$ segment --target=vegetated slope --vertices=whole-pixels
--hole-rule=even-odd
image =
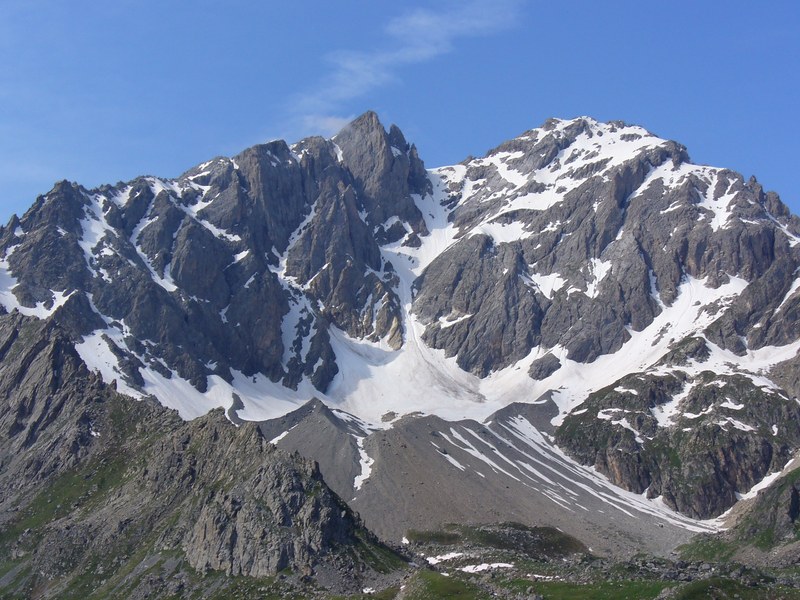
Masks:
[[[736,506],[727,520],[730,527],[722,532],[697,536],[692,542],[681,548],[682,554],[690,558],[720,561],[733,561],[773,568],[790,568],[796,565],[800,551],[800,471],[795,460],[779,475],[773,475],[771,485],[760,484],[760,491],[748,495],[741,504]]]
[[[217,592],[240,585],[240,579],[214,577],[215,573],[260,579],[263,586],[283,570],[333,590],[356,590],[365,578],[374,582],[403,567],[403,561],[378,543],[342,501],[326,487],[314,462],[276,450],[251,423],[235,428],[218,409],[189,423],[152,401],[135,402],[120,395],[89,372],[58,326],[19,315],[0,315],[3,360],[0,369],[0,458],[0,592],[11,597],[72,598],[103,597],[135,598]]]
[[[258,420],[280,416],[315,396],[375,424],[417,411],[453,420],[486,418],[514,402],[553,403],[556,443],[578,462],[596,468],[614,483],[694,517],[717,516],[768,473],[780,469],[800,444],[796,396],[800,379],[800,224],[774,194],[730,171],[690,163],[685,148],[636,127],[587,119],[551,120],[478,158],[430,172],[396,126],[386,131],[373,113],[366,113],[332,139],[310,138],[293,145],[272,142],[205,163],[172,181],[150,177],[90,190],[63,181],[0,232],[2,300],[6,308],[60,323],[86,363],[131,396],[151,394],[189,419],[221,405],[235,418]]]

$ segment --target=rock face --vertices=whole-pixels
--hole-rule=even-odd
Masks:
[[[379,545],[349,509],[325,484],[314,462],[276,450],[251,422],[235,428],[218,409],[187,424],[172,412],[150,401],[136,402],[121,396],[87,371],[63,332],[56,325],[16,315],[0,315],[4,357],[0,373],[0,417],[2,452],[0,515],[3,569],[1,586],[5,593],[27,596],[32,589],[37,597],[85,597],[102,589],[106,595],[123,593],[128,597],[197,591],[207,584],[191,584],[191,573],[220,571],[229,575],[265,578],[286,569],[317,578],[317,584],[352,590],[373,573],[360,556]],[[166,580],[161,570],[166,556],[172,557]],[[147,586],[140,579],[147,572]]]
[[[755,540],[757,546],[764,550],[768,550],[777,546],[791,546],[795,558],[800,550],[800,544],[797,543],[800,536],[800,480],[800,473],[795,469],[784,476],[771,488],[759,494],[748,511],[739,521],[729,536],[739,540],[751,543]]]
[[[485,419],[512,402],[547,402],[555,414],[541,425],[574,460],[599,470],[621,487],[656,498],[694,518],[716,516],[800,448],[796,397],[800,390],[800,224],[775,194],[729,170],[691,164],[685,147],[621,122],[600,123],[591,119],[553,120],[495,148],[484,157],[429,171],[397,127],[384,128],[374,113],[366,113],[329,140],[313,136],[290,146],[278,140],[204,163],[173,180],[148,177],[91,190],[63,181],[0,231],[0,301],[12,319],[39,318],[24,327],[58,328],[60,342],[100,377],[79,379],[93,386],[116,381],[117,391],[139,398],[152,396],[190,420],[222,406],[231,420],[266,420],[289,413],[315,396],[371,422],[419,411],[453,419]],[[31,422],[30,398],[20,396],[6,427],[15,444],[37,434],[59,397]],[[354,459],[366,451],[350,433],[339,431],[347,442],[341,473],[330,473],[336,484],[354,479]],[[208,565],[233,570],[262,561],[242,548],[236,561],[207,555]],[[42,386],[56,366],[41,358]],[[305,441],[312,455],[320,448],[310,427]],[[319,408],[320,426],[338,428]]]
[[[620,381],[620,385],[593,393],[583,405],[585,412],[567,416],[555,435],[559,445],[584,464],[592,465],[618,485],[651,498],[661,497],[668,506],[697,519],[720,514],[736,502],[738,493],[749,490],[771,471],[780,470],[789,460],[800,439],[800,405],[775,392],[758,388],[750,379],[740,376],[719,376],[707,370],[694,379],[679,371],[666,376],[634,375]],[[782,423],[781,428],[771,426],[775,423]],[[659,427],[659,420],[668,422]]]
[[[454,242],[430,262],[415,284],[413,311],[425,326],[423,340],[456,360],[460,367],[479,376],[525,367],[537,383],[532,390],[557,398],[562,414],[554,420],[557,443],[579,462],[593,466],[623,488],[663,499],[668,506],[699,519],[721,514],[767,473],[780,469],[800,446],[797,424],[798,288],[800,224],[772,193],[728,170],[691,165],[684,148],[622,123],[599,124],[591,119],[553,121],[489,152],[487,157],[440,169]]]
[[[795,461],[768,487],[745,499],[726,520],[727,529],[719,533],[699,535],[687,548],[689,554],[703,554],[706,558],[758,565],[781,569],[796,564],[800,555],[800,472]]]
[[[0,352],[2,362],[0,368],[0,485],[0,502],[5,509],[16,498],[28,496],[86,459],[90,453],[94,440],[94,425],[98,420],[97,403],[108,399],[110,392],[98,377],[89,373],[63,332],[54,323],[28,318],[17,313],[0,315]]]

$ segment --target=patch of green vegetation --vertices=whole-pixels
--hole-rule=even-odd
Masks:
[[[678,548],[678,552],[683,559],[695,561],[705,561],[728,562],[738,549],[737,544],[726,540],[718,535],[712,534],[697,535],[692,541]]]
[[[21,560],[13,560],[9,559],[7,560],[0,560],[0,579],[7,575],[20,565]]]
[[[391,587],[376,593],[362,596],[366,599],[368,598],[374,600],[391,600],[395,598],[400,591],[400,587]]]
[[[434,571],[423,570],[419,573],[411,583],[407,584],[407,590],[406,599],[411,600],[434,600],[442,598],[457,598],[465,600],[479,600],[491,598],[491,594],[483,591],[475,585],[456,577],[448,577]]]
[[[125,474],[125,460],[121,457],[117,457],[112,460],[104,459],[80,469],[68,471],[59,477],[39,494],[20,514],[17,518],[0,531],[0,547],[7,548],[28,529],[32,530],[35,536],[41,536],[41,527],[78,509],[88,508],[100,502],[104,494],[118,486],[123,481]]]
[[[727,600],[735,598],[743,600],[769,599],[774,600],[787,600],[800,599],[800,590],[780,588],[755,588],[746,586],[734,580],[716,577],[705,580],[696,581],[680,587],[675,596],[675,600]]]
[[[787,474],[758,498],[755,504],[746,516],[734,529],[737,539],[744,543],[752,545],[762,550],[768,550],[782,542],[792,542],[800,538],[800,521],[795,521],[791,530],[776,531],[775,527],[778,513],[784,511],[788,508],[784,503],[789,489],[797,484],[800,479],[800,467]]]
[[[307,498],[312,499],[317,497],[321,494],[322,490],[322,481],[316,481],[313,486],[310,486],[305,489],[305,494]]]
[[[680,455],[674,447],[668,446],[666,449],[666,453],[669,466],[673,469],[680,470],[682,466],[682,461]]]
[[[529,587],[547,600],[650,600],[655,598],[671,584],[657,581],[628,581],[606,582],[591,584],[581,584],[562,582],[532,582],[528,580],[515,580],[514,584],[520,591],[524,591]]]
[[[398,570],[407,568],[407,564],[404,559],[389,548],[380,543],[370,539],[366,536],[364,532],[358,531],[356,535],[359,541],[356,550],[358,557],[370,567],[380,573],[389,573]]]
[[[266,600],[277,600],[283,598],[290,600],[300,600],[306,596],[299,592],[293,592],[280,584],[276,585],[274,578],[228,577],[221,573],[223,579],[222,584],[214,591],[209,594],[203,593],[198,596],[209,600],[228,600],[236,598],[248,599],[255,598]]]
[[[103,578],[97,572],[100,563],[96,558],[92,557],[87,564],[83,565],[80,572],[70,580],[67,586],[59,595],[62,598],[82,598],[97,597],[96,591],[98,592]],[[107,597],[104,593],[102,597]]]
[[[347,596],[339,596],[335,595],[330,597],[330,600],[393,600],[400,592],[400,587],[391,587],[386,589],[367,594],[359,594]]]
[[[428,531],[410,530],[407,534],[407,539],[411,542],[425,544],[452,545],[460,543],[462,539],[460,533],[453,531]]]
[[[483,547],[526,554],[532,556],[554,557],[578,553],[588,554],[588,549],[578,540],[552,527],[530,527],[517,523],[510,522],[487,526],[446,525],[442,530],[432,531],[409,531],[407,537],[411,542],[446,546],[459,545],[465,543],[471,543]]]
[[[486,527],[463,527],[462,532],[464,538],[477,544],[501,550],[510,550],[531,555],[560,556],[578,553],[588,553],[588,548],[577,539],[551,527],[530,527],[516,523],[503,523],[498,526]]]
[[[92,555],[88,557],[77,574],[69,580],[65,588],[58,597],[79,599],[90,598],[100,598],[107,599],[128,597],[128,591],[134,589],[146,574],[152,572],[164,562],[158,559],[150,568],[145,569],[130,581],[125,581],[148,556],[155,554],[151,540],[139,541],[138,549],[136,540],[121,540],[114,547],[112,552],[102,556]]]
[[[12,599],[16,600],[21,597],[18,592],[26,584],[31,574],[31,568],[30,564],[26,564],[22,565],[14,565],[19,567],[19,569],[13,576],[9,582],[4,587],[4,589],[9,591],[0,591],[0,600]],[[4,573],[4,575],[8,574],[12,571],[10,569]]]
[[[651,456],[651,461],[656,464],[661,466],[662,470],[666,468],[676,471],[680,471],[682,466],[682,460],[676,448],[680,444],[681,432],[675,432],[673,441],[664,437],[658,436],[651,441],[648,447],[648,451]]]
[[[774,546],[776,541],[775,538],[775,531],[773,527],[767,527],[759,532],[752,540],[752,545],[762,550],[768,550]]]

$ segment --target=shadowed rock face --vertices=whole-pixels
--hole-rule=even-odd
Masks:
[[[235,428],[219,410],[188,423],[151,401],[135,402],[119,395],[87,370],[58,326],[17,315],[0,315],[3,360],[0,369],[0,484],[0,529],[3,537],[2,560],[15,560],[22,575],[2,583],[3,590],[17,594],[36,587],[38,597],[80,597],[77,578],[108,582],[107,593],[128,588],[127,597],[146,597],[154,585],[164,593],[178,593],[174,586],[179,581],[190,591],[186,573],[216,571],[238,576],[267,577],[287,568],[306,575],[319,574],[318,583],[338,589],[355,588],[371,571],[359,559],[363,549],[378,545],[346,505],[324,484],[316,463],[275,449],[251,422]],[[146,586],[130,573],[153,567],[164,552],[181,560],[169,582],[151,576]]]

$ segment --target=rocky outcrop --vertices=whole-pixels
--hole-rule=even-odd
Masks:
[[[108,399],[110,392],[98,377],[89,373],[63,332],[54,324],[15,314],[0,314],[0,490],[0,523],[7,519],[9,507],[18,500],[27,498],[50,482],[89,457],[94,446],[94,428],[99,419],[97,404]]]
[[[184,431],[167,439],[154,453],[158,460],[147,472],[145,481],[153,487],[153,493],[161,497],[164,481],[171,488],[178,481],[191,482],[191,488],[177,492],[201,492],[192,510],[182,512],[180,520],[186,524],[182,545],[188,561],[197,571],[220,570],[233,575],[265,577],[287,568],[299,569],[310,568],[326,554],[337,548],[355,545],[357,521],[346,505],[331,493],[323,481],[315,463],[283,455],[264,439],[253,424],[244,424],[237,430],[215,415],[193,423],[188,436]],[[175,474],[175,463],[183,465]]]
[[[766,551],[780,545],[797,545],[800,534],[800,472],[793,470],[785,475],[773,486],[759,493],[747,512],[738,522],[729,536],[744,542],[749,542]],[[795,556],[800,548],[794,548]]]
[[[652,498],[661,497],[668,506],[692,517],[704,519],[722,514],[767,474],[783,468],[800,444],[800,406],[778,393],[760,387],[747,377],[718,375],[707,371],[694,378],[682,373],[660,376],[637,374],[626,377],[615,385],[591,394],[580,410],[566,417],[556,433],[557,443],[579,462],[595,467],[617,485]]]
[[[800,472],[794,463],[786,468],[773,484],[741,502],[726,518],[726,529],[722,532],[697,536],[684,550],[684,554],[691,556],[703,556],[705,560],[714,559],[783,570],[796,564],[800,554]]]
[[[335,136],[334,141],[342,153],[342,160],[354,177],[356,191],[366,215],[366,224],[375,229],[375,236],[379,243],[390,243],[405,239],[408,243],[413,236],[427,235],[428,231],[421,213],[411,195],[423,196],[431,192],[431,186],[425,168],[414,145],[409,145],[399,128],[393,125],[388,132],[384,130],[376,114],[370,111],[356,119]]]
[[[541,342],[541,322],[547,306],[525,282],[526,265],[517,251],[505,244],[496,247],[489,236],[475,235],[451,247],[432,263],[415,283],[416,293],[413,309],[419,317],[430,324],[425,330],[424,339],[431,346],[444,349],[448,356],[456,355],[459,366],[484,377],[493,370],[524,358],[532,348]]]

